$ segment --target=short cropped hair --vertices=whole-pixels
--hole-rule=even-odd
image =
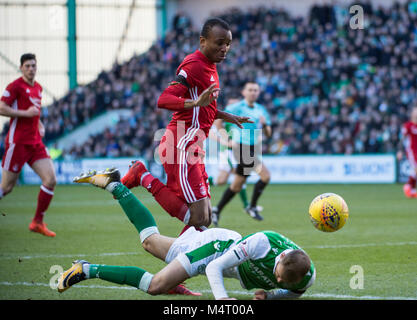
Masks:
[[[259,86],[259,85],[256,81],[252,79],[247,79],[249,80],[245,80],[243,83],[243,88],[244,88],[249,84],[255,84]]]
[[[221,18],[213,17],[215,18],[210,18],[207,20],[205,22],[201,30],[200,35],[201,36],[205,38],[208,38],[209,33],[213,27],[217,25],[224,29],[228,31],[232,30],[231,29],[228,23],[222,19]]]
[[[31,60],[35,60],[36,62],[36,55],[32,53],[26,53],[22,55],[20,59],[20,64],[21,66],[26,62],[24,61]]]
[[[282,277],[283,281],[289,284],[296,284],[301,281],[304,276],[306,275],[310,268],[311,264],[310,260],[307,254],[302,250],[293,250],[288,253],[280,260],[280,264],[284,265]]]

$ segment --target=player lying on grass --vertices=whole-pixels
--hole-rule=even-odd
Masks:
[[[177,238],[166,237],[159,233],[155,220],[146,207],[120,181],[120,173],[116,168],[101,172],[92,171],[73,179],[77,183],[89,183],[111,192],[139,233],[143,248],[156,257],[165,261],[168,265],[154,275],[141,268],[133,266],[113,266],[98,264],[92,264],[83,260],[78,260],[66,271],[58,279],[58,291],[62,292],[80,281],[92,278],[99,278],[113,283],[130,285],[152,295],[164,294],[191,277],[201,274],[206,274],[215,299],[229,299],[222,277],[238,278],[244,289],[262,289],[255,292],[255,299],[299,298],[315,279],[315,268],[308,255],[290,240],[273,231],[262,231],[243,237],[235,231],[219,228],[211,228],[199,233],[193,226]]]

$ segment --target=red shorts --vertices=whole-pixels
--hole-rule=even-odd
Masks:
[[[194,157],[194,161],[188,158],[190,154],[175,147],[171,147],[167,148],[167,144],[161,143],[159,147],[159,155],[165,171],[167,175],[167,187],[175,193],[179,197],[188,203],[192,203],[208,197],[211,198],[208,177],[206,172],[204,163],[201,158],[197,161]],[[177,159],[173,161],[165,161],[162,159],[166,159],[167,153],[169,153],[169,159]]]
[[[20,172],[24,164],[27,163],[31,166],[35,161],[46,158],[50,158],[49,152],[43,143],[33,145],[17,144],[12,143],[12,144],[5,143],[5,150],[2,161],[2,168],[8,171],[16,173]]]

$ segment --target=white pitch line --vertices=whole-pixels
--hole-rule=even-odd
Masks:
[[[417,300],[417,297],[390,297],[372,296],[368,295],[362,296],[342,295],[327,293],[322,293],[310,294],[306,293],[302,297],[319,298],[347,299],[375,300]],[[77,288],[98,289],[121,290],[138,290],[137,288],[126,286],[111,286],[89,285],[82,285],[78,284],[73,286]],[[21,286],[44,287],[48,287],[54,290],[49,284],[45,283],[21,282],[0,282],[0,286]],[[248,291],[231,290],[227,291],[231,294],[238,294],[252,296],[253,292]],[[195,291],[208,294],[212,293],[211,291],[206,289],[202,290],[195,289]]]
[[[93,257],[111,256],[134,255],[140,254],[137,252],[116,252],[114,253],[107,253],[85,254],[38,254],[30,255],[8,254],[4,254],[0,255],[0,260],[23,259],[35,259],[58,258],[77,258],[95,256]],[[413,245],[417,245],[417,242],[387,242],[385,243],[380,243],[358,244],[352,244],[330,245],[304,246],[303,249],[322,249],[345,248],[368,247],[377,246],[394,246]]]

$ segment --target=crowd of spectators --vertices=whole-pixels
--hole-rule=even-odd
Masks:
[[[239,97],[242,85],[247,80],[255,80],[260,84],[262,92],[259,101],[271,113],[273,136],[264,142],[264,153],[285,154],[334,154],[387,153],[397,151],[401,125],[407,118],[411,105],[417,101],[417,5],[414,1],[403,4],[396,3],[389,7],[375,6],[369,1],[361,4],[365,12],[363,29],[351,28],[349,8],[337,5],[312,7],[308,17],[292,17],[282,8],[261,7],[244,10],[235,7],[212,15],[225,19],[232,27],[233,43],[227,58],[218,68],[222,90],[218,105],[221,110],[229,98]],[[194,26],[186,15],[178,14],[165,38],[157,40],[146,53],[135,56],[125,63],[115,63],[110,71],[102,71],[94,82],[78,87],[43,110],[42,119],[46,128],[46,143],[61,137],[106,110],[125,108],[133,110],[133,116],[122,120],[116,126],[89,138],[87,142],[64,150],[64,156],[79,157],[106,157],[133,156],[152,157],[157,143],[154,139],[154,132],[165,127],[171,118],[171,112],[157,109],[156,102],[161,92],[174,77],[176,69],[186,55],[198,48],[199,26]]]

